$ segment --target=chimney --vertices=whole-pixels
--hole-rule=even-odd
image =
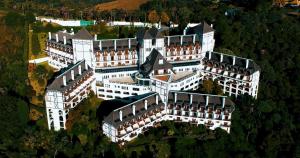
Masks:
[[[193,37],[193,42],[195,45],[196,35],[197,34],[194,34]]]
[[[190,106],[192,103],[193,95],[191,93],[190,96]]]
[[[64,45],[68,44],[67,43],[66,38],[66,36],[63,36]]]
[[[170,36],[168,36],[168,41],[167,42],[169,47],[170,43]]]
[[[183,31],[183,35],[186,35],[186,32],[188,28],[188,27],[187,25]]]
[[[183,36],[180,36],[180,42],[182,46],[183,43]]]
[[[56,42],[59,42],[58,34],[56,34]]]
[[[94,39],[96,42],[97,38],[97,34],[94,35]]]
[[[63,79],[63,85],[66,86],[67,86],[66,77],[64,74]]]
[[[147,100],[144,101],[145,110],[147,110]]]
[[[176,104],[177,100],[177,93],[174,93],[174,101]]]
[[[50,41],[51,39],[51,32],[48,32],[48,37]]]
[[[205,105],[207,106],[209,102],[209,97],[210,96],[206,95],[206,104]]]
[[[71,30],[71,35],[74,35],[74,31],[72,27]]]
[[[116,40],[114,40],[114,49],[116,52],[117,45],[116,44]]]
[[[213,28],[213,24],[209,25],[212,27],[210,28]]]
[[[220,62],[223,62],[223,54],[220,54]]]
[[[235,62],[236,58],[237,57],[233,56],[233,64],[231,65],[235,65]]]
[[[79,65],[78,68],[78,74],[81,75],[81,65]]]
[[[131,41],[132,40],[128,39],[128,48],[131,49]]]
[[[158,104],[158,93],[156,96],[156,104]]]
[[[88,65],[86,60],[85,63],[85,70],[88,70]]]
[[[225,106],[225,97],[223,97],[222,100],[222,108],[226,107]]]
[[[246,59],[246,68],[250,67],[249,66],[249,59]]]
[[[121,122],[123,117],[122,116],[122,111],[120,109],[119,114],[119,118]]]
[[[211,58],[211,52],[209,52],[209,61]]]
[[[71,79],[74,80],[74,70],[71,70]]]
[[[100,39],[99,46],[99,47],[102,52],[102,41]]]
[[[132,114],[135,115],[136,107],[135,105],[132,105]]]

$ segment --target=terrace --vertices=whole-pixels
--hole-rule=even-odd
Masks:
[[[51,40],[47,40],[46,45],[48,47],[56,49],[60,51],[67,52],[65,53],[73,54],[73,50],[72,45],[66,45],[62,43]]]
[[[206,72],[213,73],[232,78],[239,80],[246,81],[250,81],[251,79],[250,75],[254,72],[251,72],[254,70],[250,69],[247,69],[247,68],[235,65],[233,65],[226,63],[221,63],[217,61],[213,61],[209,60],[206,58],[202,59],[204,66],[203,70]]]

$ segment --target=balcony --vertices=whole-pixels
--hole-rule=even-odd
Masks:
[[[189,123],[193,124],[197,124],[198,122],[197,123],[196,119],[191,119],[193,120]]]
[[[134,132],[130,134],[129,137],[132,138],[138,135]]]
[[[126,132],[124,127],[122,126],[123,127],[119,127],[118,130],[118,136],[121,137],[127,134],[126,133]]]
[[[207,127],[211,127],[215,124],[211,121],[207,121],[209,122],[205,122],[204,125]]]
[[[67,109],[71,108],[71,104],[63,104],[66,106],[63,108]]]
[[[225,115],[223,119],[223,120],[228,121],[230,121],[229,116]]]
[[[213,108],[209,107],[207,111],[207,113],[212,113],[213,112]]]
[[[85,92],[81,92],[80,95],[81,96],[85,95],[86,93]]]
[[[178,116],[175,120],[175,122],[182,122],[181,118],[179,117]]]
[[[225,122],[220,126],[226,127],[230,127],[230,124],[226,122]]]

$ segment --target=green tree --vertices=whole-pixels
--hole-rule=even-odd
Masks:
[[[209,94],[213,92],[214,84],[213,86],[213,81],[209,79],[210,80],[203,80],[202,88],[202,92],[203,90],[204,92]]]

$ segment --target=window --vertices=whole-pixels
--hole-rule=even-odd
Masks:
[[[63,128],[64,128],[64,123],[62,122],[60,122],[60,127]]]
[[[114,92],[120,94],[121,92],[120,91],[116,91]]]
[[[133,91],[139,91],[139,88],[133,88]]]
[[[159,62],[160,65],[164,64],[163,63],[163,59],[160,59]]]
[[[152,46],[155,45],[156,45],[156,39],[152,39]]]

